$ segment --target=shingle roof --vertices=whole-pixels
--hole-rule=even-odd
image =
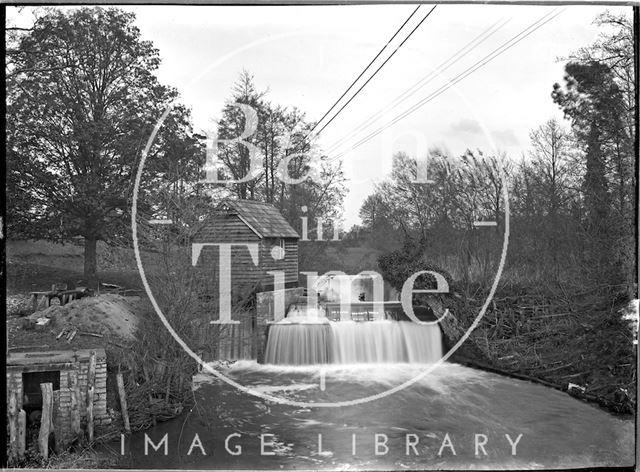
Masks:
[[[223,210],[231,210],[237,212],[241,219],[263,238],[272,237],[301,238],[298,234],[285,219],[279,211],[272,204],[249,200],[225,200],[219,207]]]

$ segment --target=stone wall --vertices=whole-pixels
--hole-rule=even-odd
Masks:
[[[8,399],[10,392],[15,391],[17,396],[18,409],[23,408],[24,398],[23,373],[32,373],[50,371],[60,371],[59,389],[54,391],[54,429],[57,445],[63,447],[73,441],[73,433],[71,427],[71,401],[73,386],[77,381],[81,396],[79,407],[82,427],[86,426],[88,373],[91,350],[78,350],[76,351],[58,351],[19,353],[12,353],[7,356],[6,386]],[[111,424],[111,419],[107,409],[107,370],[106,355],[104,349],[95,349],[96,357],[94,400],[93,406],[95,431],[100,432],[101,427]]]

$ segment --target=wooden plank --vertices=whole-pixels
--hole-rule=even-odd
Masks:
[[[226,346],[225,359],[231,359],[232,357],[232,350],[233,342],[232,344],[233,331],[234,325],[231,325],[227,328],[226,333]]]
[[[60,415],[59,410],[60,412],[60,390],[55,390],[51,393],[53,393],[52,409],[51,416],[51,422],[52,426],[51,430],[54,431],[58,430],[58,428],[61,428]],[[56,451],[58,445],[56,442]]]
[[[95,351],[91,351],[88,370],[87,379],[87,430],[89,442],[92,442],[94,438],[94,419],[93,410],[94,404],[95,382],[96,356]]]
[[[26,445],[26,413],[24,409],[20,409],[18,415],[18,458],[23,459],[25,455]]]
[[[79,439],[81,434],[81,416],[80,411],[81,393],[77,378],[77,371],[73,371],[68,374],[69,383],[70,387],[71,401],[70,405],[71,409],[70,413],[71,415],[71,429],[75,439]]]
[[[116,377],[117,381],[119,395],[121,408],[121,412],[123,420],[124,427],[126,432],[129,433],[131,432],[128,412],[126,394],[124,387],[124,385],[122,373],[118,372]]]
[[[254,318],[255,314],[251,317],[247,318],[245,326],[246,326],[245,339],[244,344],[245,342],[245,350],[244,359],[250,359],[254,358],[253,353],[253,345],[254,331],[255,331],[253,327],[254,323]]]
[[[238,325],[231,325],[230,328],[230,334],[229,338],[230,344],[229,351],[229,355],[228,359],[230,360],[234,360],[236,359],[235,346],[236,345],[235,340],[236,335],[237,337]]]
[[[52,383],[42,383],[40,385],[42,393],[42,411],[41,422],[38,440],[39,448],[40,452],[44,459],[47,459],[49,455],[49,439],[50,435],[53,431],[53,420],[52,416],[53,410],[53,387]]]
[[[18,422],[17,399],[16,391],[12,390],[10,393],[8,411],[9,420],[10,440],[10,449],[9,458],[12,460],[17,460],[18,456]]]

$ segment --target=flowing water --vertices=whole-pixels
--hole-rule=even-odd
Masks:
[[[329,322],[317,313],[295,314],[270,329],[265,365],[246,360],[215,368],[233,381],[258,393],[300,403],[296,407],[264,399],[239,390],[209,373],[198,374],[194,380],[194,407],[179,418],[134,435],[125,446],[121,467],[215,469],[318,469],[345,470],[362,469],[573,468],[591,466],[628,466],[633,464],[633,421],[618,418],[556,390],[447,362],[433,368],[441,353],[439,328],[402,322]],[[387,396],[388,391],[432,368],[428,373],[410,386]],[[354,401],[350,406],[319,408],[313,404]],[[356,401],[376,394],[380,398],[366,402]]]
[[[419,325],[408,322],[399,322],[386,320],[367,322],[343,321],[337,322],[297,323],[288,321],[271,326],[265,353],[265,363],[279,365],[333,364],[382,363],[434,363],[442,357],[440,328],[435,325]]]
[[[244,469],[285,469],[294,468],[344,470],[367,469],[562,468],[592,466],[633,465],[633,421],[620,419],[553,389],[445,362],[409,388],[371,402],[336,408],[295,407],[264,400],[242,392],[206,373],[196,376],[195,406],[180,418],[158,425],[145,433],[156,444],[167,434],[168,456],[148,448],[149,455],[144,455],[144,433],[133,434],[122,466],[139,468]],[[240,361],[221,370],[232,379],[259,392],[297,401],[312,402],[344,401],[382,392],[422,373],[426,366],[415,364],[336,364],[321,366],[286,366],[260,365],[252,361]],[[487,442],[476,452],[476,441],[482,443]],[[514,456],[511,443],[516,443]],[[203,447],[192,446],[199,441]]]

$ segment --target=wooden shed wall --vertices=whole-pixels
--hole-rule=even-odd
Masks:
[[[266,287],[273,286],[273,276],[266,272],[271,271],[285,271],[285,282],[286,286],[298,285],[298,263],[297,240],[285,240],[285,258],[281,260],[274,260],[271,254],[273,245],[264,241],[259,241],[258,266],[254,264],[247,246],[233,246],[231,253],[231,287],[253,286],[259,283]],[[212,246],[205,246],[202,250],[197,266],[205,277],[217,287],[217,283],[219,275],[219,249]],[[255,241],[244,241],[249,244],[255,244]],[[243,241],[234,241],[240,245]]]
[[[285,284],[298,283],[298,243],[296,239],[285,239],[285,257],[281,260],[275,260],[272,256],[271,251],[273,247],[279,244],[278,238],[268,238],[263,240],[260,246],[260,268],[264,271],[285,271]],[[266,273],[269,285],[273,284],[273,277]]]
[[[236,215],[228,215],[223,214],[213,216],[209,221],[197,234],[193,239],[193,243],[259,243],[258,266],[255,265],[247,247],[237,246],[232,247],[231,266],[231,283],[233,288],[241,291],[254,286],[259,283],[265,287],[273,286],[273,276],[266,272],[271,271],[285,271],[285,283],[287,287],[298,285],[298,241],[294,238],[285,238],[285,257],[281,260],[274,260],[271,253],[272,248],[279,245],[279,238],[270,238],[262,239]],[[213,283],[216,291],[219,272],[219,256],[217,248],[204,246],[198,264],[209,283]]]
[[[227,214],[219,214],[211,217],[205,225],[198,231],[192,242],[205,243],[245,242],[250,241],[256,242],[260,240],[259,236],[244,223],[237,215]]]

